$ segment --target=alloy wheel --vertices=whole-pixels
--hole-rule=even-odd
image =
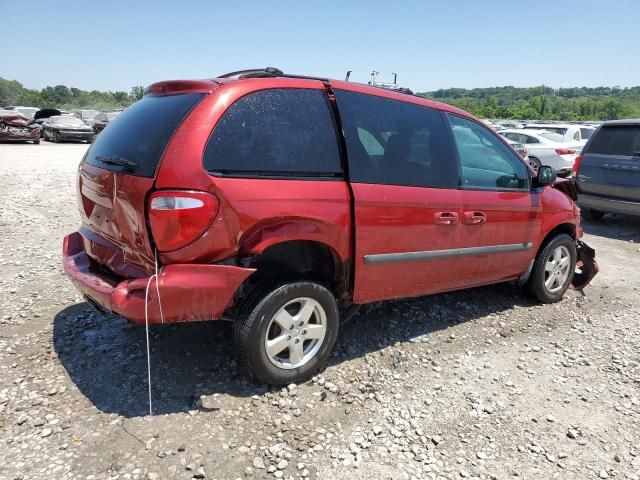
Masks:
[[[327,331],[327,320],[326,313],[320,303],[312,298],[306,297],[301,297],[289,301],[277,311],[270,321],[267,329],[264,343],[267,356],[272,363],[279,368],[290,369],[301,367],[314,357],[322,345]]]
[[[545,289],[550,293],[554,293],[560,291],[564,286],[568,279],[570,274],[571,258],[570,253],[567,247],[563,245],[559,245],[550,254],[545,263],[545,274],[544,281]]]

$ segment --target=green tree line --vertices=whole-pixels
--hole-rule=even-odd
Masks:
[[[481,118],[572,120],[609,120],[623,118],[640,117],[640,87],[623,88],[615,87],[600,87],[594,88],[580,87],[555,89],[544,86],[525,88],[507,86],[501,87],[467,89],[453,88],[421,93],[419,95],[457,106]],[[0,78],[0,106],[15,105],[35,106],[41,108],[58,108],[67,109],[76,108],[101,110],[128,106],[142,97],[145,88],[139,86],[133,87],[130,92],[118,91],[113,92],[87,91],[62,85],[48,86],[40,90],[27,89],[18,81]]]
[[[640,87],[623,88],[615,87],[602,87],[592,88],[582,87],[554,89],[546,86],[527,88],[505,87],[467,89],[453,88],[421,93],[419,95],[459,107],[481,118],[567,120],[608,120],[640,117]]]
[[[32,106],[42,108],[73,109],[71,108],[105,110],[125,107],[143,97],[144,88],[140,86],[133,87],[130,92],[118,91],[113,92],[87,91],[62,85],[48,86],[40,90],[27,89],[18,81],[0,78],[0,107],[12,105]]]

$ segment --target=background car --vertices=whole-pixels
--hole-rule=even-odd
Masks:
[[[562,136],[562,142],[568,142],[577,143],[577,145],[584,146],[595,130],[594,128],[582,125],[561,124],[545,123],[532,123],[525,126],[526,129],[544,130],[558,134]]]
[[[43,124],[44,130],[43,139],[55,142],[66,141],[91,141],[95,135],[92,128],[88,126],[81,120],[74,116],[51,116]]]
[[[95,116],[99,113],[97,110],[83,110],[77,109],[72,111],[75,117],[80,118],[87,126],[93,126]]]
[[[587,144],[575,163],[576,185],[578,192],[578,204],[583,210],[585,214],[598,221],[607,212],[621,213],[640,216],[640,119],[636,120],[622,120],[606,122],[599,128]]]
[[[29,118],[33,118],[36,112],[41,109],[36,107],[20,106],[8,106],[3,109],[8,110],[16,111],[20,113]]]
[[[5,110],[0,110],[0,141],[5,142],[32,142],[35,144],[40,144],[40,127],[29,117],[20,113],[19,111]]]
[[[120,111],[115,111],[111,112],[101,112],[97,114],[94,118],[93,127],[95,134],[100,133],[107,125],[111,121],[119,114],[122,112]]]
[[[528,162],[537,173],[540,166],[547,165],[553,168],[559,176],[571,176],[577,152],[582,148],[577,142],[571,143],[563,142],[563,137],[559,134],[543,130],[521,129],[511,129],[498,132],[508,139],[525,145],[529,156]]]
[[[35,113],[34,118],[34,122],[41,127],[41,139],[44,134],[44,130],[43,125],[46,120],[52,116],[57,116],[61,115],[61,111],[56,109],[42,109]]]
[[[523,144],[513,141],[507,138],[506,139],[507,141],[511,146],[524,160],[528,162],[528,152],[526,148]]]

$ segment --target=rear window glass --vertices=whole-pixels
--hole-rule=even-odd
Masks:
[[[594,133],[595,129],[589,128],[580,128],[580,130],[581,138],[584,140],[589,139],[592,135]]]
[[[268,89],[255,92],[236,101],[225,113],[217,125],[206,146],[204,157],[204,166],[206,170],[214,173],[234,175],[293,176],[341,176],[341,167],[337,136],[324,91],[311,89]]]
[[[588,153],[630,156],[640,154],[640,126],[632,126],[606,126],[601,128],[592,140],[588,148]]]
[[[205,95],[192,93],[166,96],[146,96],[128,108],[111,121],[108,126],[96,137],[85,158],[85,162],[105,169],[146,177],[153,177],[160,159],[171,137],[186,116]]]
[[[555,142],[563,142],[564,138],[563,135],[550,131],[543,131],[545,132],[541,132],[538,134],[539,136]]]

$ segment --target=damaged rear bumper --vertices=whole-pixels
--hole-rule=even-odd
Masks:
[[[171,264],[160,269],[157,290],[155,281],[150,282],[148,308],[149,323],[169,323],[219,319],[227,308],[232,305],[234,294],[242,283],[256,270],[226,265]],[[81,236],[77,231],[65,237],[63,245],[63,269],[78,289],[95,307],[122,315],[134,323],[145,324],[145,296],[149,278],[122,279],[102,270],[85,252]],[[162,311],[161,317],[157,293],[159,288]]]

